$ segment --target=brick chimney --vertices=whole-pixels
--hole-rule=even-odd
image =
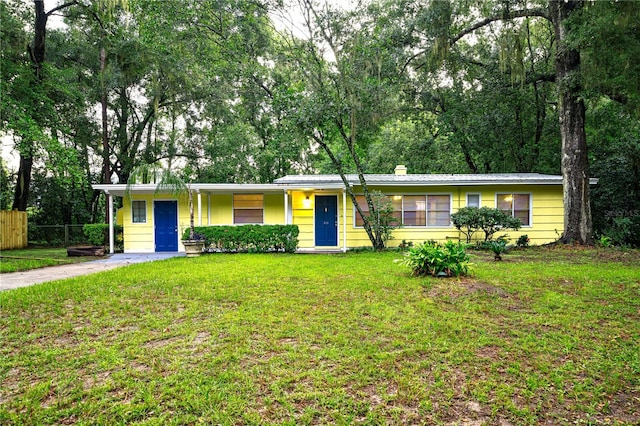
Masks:
[[[395,168],[395,175],[406,175],[407,173],[407,169],[405,165],[397,165]]]

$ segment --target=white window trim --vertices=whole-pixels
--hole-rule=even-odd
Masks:
[[[508,192],[496,192],[494,200],[495,204],[494,203],[496,210],[498,207],[498,195],[529,195],[529,224],[525,225],[523,223],[522,228],[529,228],[533,227],[533,197],[531,192],[517,192],[512,191]],[[514,217],[513,204],[512,206],[511,216]]]
[[[426,228],[435,229],[447,229],[452,227],[451,216],[453,212],[452,209],[453,208],[452,204],[452,194],[450,193],[427,193],[426,196],[426,200],[428,204],[428,196],[431,195],[439,196],[442,195],[448,195],[449,197],[449,224],[447,225],[425,225]]]
[[[265,194],[257,192],[248,192],[246,193],[242,192],[237,193],[232,193],[232,214],[231,221],[233,226],[252,225],[261,225],[265,224]],[[262,222],[258,223],[235,223],[235,211],[236,209],[234,203],[235,195],[248,195],[250,194],[262,195],[263,199],[262,200],[263,203],[262,208]],[[241,210],[249,210],[247,209],[238,209]],[[256,210],[258,209],[253,209]]]
[[[465,207],[470,207],[469,204],[469,196],[472,195],[477,195],[478,197],[478,208],[482,206],[482,194],[478,192],[468,192],[467,194],[466,192],[465,204],[466,202]]]
[[[404,223],[404,196],[420,196],[424,197],[425,203],[425,209],[427,204],[429,195],[436,196],[445,195],[449,196],[449,215],[453,215],[453,197],[452,193],[442,192],[444,193],[426,193],[422,194],[410,193],[405,193],[383,194],[389,197],[398,196],[402,196],[401,209],[401,219]],[[451,219],[448,225],[427,225],[425,220],[425,225],[406,225],[402,222],[401,228],[417,229],[448,229],[452,227]],[[357,213],[355,206],[352,206],[352,226],[356,229],[362,229],[365,227],[356,225]],[[356,197],[360,196],[364,196],[364,194],[356,194]],[[429,211],[425,210],[425,214]]]
[[[426,217],[427,209],[426,211],[427,201],[427,195],[429,195],[425,193],[423,194],[398,194],[402,196],[401,210],[401,214],[402,226],[403,228],[420,229],[420,228],[425,229],[427,228],[426,221]],[[407,196],[420,196],[424,198],[425,204],[425,225],[405,225],[404,222],[404,215],[405,211],[404,206],[404,197]]]
[[[132,200],[131,203],[131,221],[132,225],[145,225],[148,223],[148,219],[147,202],[146,200]],[[144,204],[145,220],[140,222],[135,222],[134,219],[134,203],[136,202],[143,202]]]

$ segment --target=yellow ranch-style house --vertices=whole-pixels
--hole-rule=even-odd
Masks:
[[[509,231],[509,237],[513,240],[526,233],[532,244],[543,244],[555,241],[563,230],[564,222],[562,176],[527,173],[485,174],[407,174],[405,166],[397,166],[394,174],[370,174],[364,176],[370,191],[378,190],[390,198],[401,226],[393,231],[389,246],[397,245],[404,240],[417,243],[429,240],[443,241],[449,239],[464,241],[465,237],[451,223],[451,214],[465,206],[500,208],[521,219],[523,226],[518,232]],[[292,224],[299,226],[299,251],[346,251],[351,248],[369,246],[370,242],[340,175],[287,175],[269,184],[221,184],[195,183],[189,185],[194,194],[195,226],[259,224]],[[181,241],[182,232],[189,226],[189,210],[187,196],[177,197],[169,193],[157,193],[155,184],[100,184],[93,187],[106,193],[112,207],[114,196],[123,197],[123,207],[117,216],[124,230],[124,253],[172,251],[185,251]],[[347,175],[347,179],[355,194],[363,194],[357,175]],[[110,223],[110,246],[113,253],[113,223]],[[358,195],[360,206],[366,208],[363,195]],[[591,179],[590,184],[597,184],[597,179]]]

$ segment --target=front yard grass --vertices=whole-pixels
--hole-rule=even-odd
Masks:
[[[373,424],[515,425],[554,424],[637,424],[640,420],[640,251],[584,250],[559,247],[513,251],[496,263],[489,254],[473,252],[474,276],[460,279],[414,278],[394,261],[402,256],[398,253],[355,253],[340,255],[210,255],[192,259],[176,258],[0,293],[0,424]]]
[[[86,256],[76,257],[68,257],[67,252],[65,248],[28,248],[26,249],[4,250],[0,252],[0,273],[5,273],[21,271],[51,266],[69,264],[83,262],[91,260],[99,259],[99,257]]]

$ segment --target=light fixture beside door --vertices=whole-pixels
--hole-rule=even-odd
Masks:
[[[311,197],[310,199],[311,194],[306,192],[304,193],[303,206],[306,210],[307,209],[311,208],[311,203],[312,205]]]

